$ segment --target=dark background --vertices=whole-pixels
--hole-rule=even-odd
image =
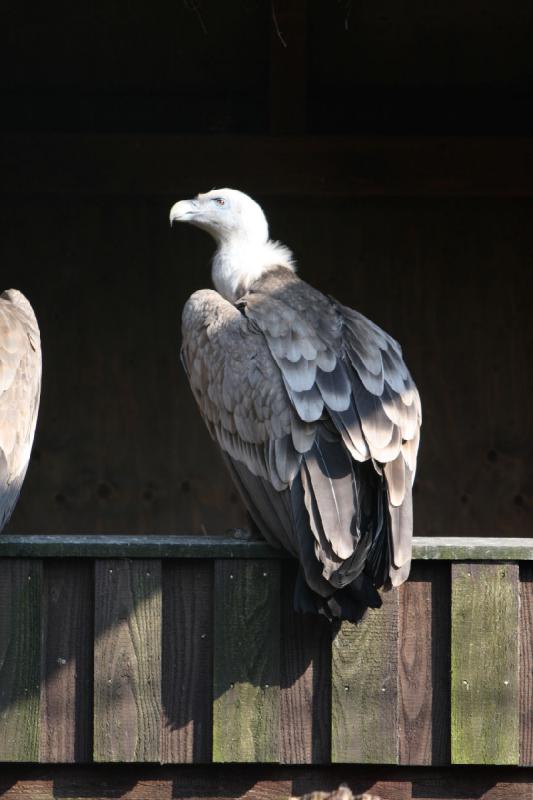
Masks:
[[[13,3],[3,11],[4,40],[0,53],[0,84],[3,126],[0,151],[1,287],[24,290],[35,308],[42,330],[44,376],[41,409],[33,457],[20,501],[8,529],[12,532],[219,532],[243,521],[240,504],[195,408],[178,361],[180,310],[192,290],[209,284],[210,239],[192,228],[168,229],[168,210],[174,201],[217,185],[245,189],[263,204],[274,235],[294,249],[302,277],[366,314],[399,339],[423,400],[424,426],[415,495],[415,534],[530,536],[533,522],[531,322],[531,274],[533,258],[533,7],[530,2],[429,2],[291,0],[273,5],[267,1],[82,2]]]

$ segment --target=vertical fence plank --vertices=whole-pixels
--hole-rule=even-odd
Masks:
[[[37,761],[39,756],[39,692],[40,670],[40,624],[42,565],[40,560],[2,559],[0,563],[0,761]]]
[[[452,566],[452,633],[451,650],[452,678],[451,717],[452,731],[452,763],[457,764],[517,764],[519,759],[518,667],[519,617],[518,564],[469,564],[457,563]]]
[[[162,699],[163,717],[161,756],[163,763],[205,763],[211,761],[212,745],[212,668],[213,646],[213,564],[206,561],[171,561],[163,563]]]
[[[296,568],[292,561],[286,561],[282,566],[283,581],[281,619],[282,634],[281,645],[281,713],[280,736],[280,762],[288,764],[319,764],[329,762],[331,745],[331,625],[325,618],[295,613],[293,609],[293,597]]]
[[[332,656],[332,761],[336,763],[378,763],[397,764],[399,756],[398,741],[398,624],[399,610],[398,591],[383,594],[383,608],[369,611],[365,619],[357,625],[344,621],[333,641]]]
[[[215,563],[215,625],[213,735],[213,760],[217,762],[276,762],[279,757],[280,664],[279,644],[280,636],[280,565],[277,561],[234,560],[220,560]]]
[[[400,589],[399,679],[400,683],[399,725],[400,763],[412,765],[440,765],[450,763],[450,711],[449,688],[450,660],[450,564],[414,562],[409,580]]]
[[[40,761],[61,763],[86,762],[92,758],[92,667],[94,624],[93,597],[93,566],[90,560],[60,560],[51,559],[43,562],[43,598],[42,623]]]
[[[533,766],[533,564],[527,562],[520,565],[520,590],[521,594],[520,611],[520,715],[520,764],[526,766]]]
[[[140,761],[151,762],[160,760],[161,697],[161,562],[157,560],[96,560],[95,565],[95,643],[94,666],[94,760],[99,761]]]

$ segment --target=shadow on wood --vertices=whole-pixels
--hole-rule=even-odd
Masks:
[[[229,760],[232,752],[225,725],[236,715],[234,699],[251,692],[256,700],[241,703],[243,729],[264,719],[264,736],[256,730],[248,741],[265,742],[269,752],[245,752],[246,736],[235,743],[235,760],[327,761],[329,757],[329,678],[330,632],[326,622],[301,618],[292,612],[293,564],[259,560],[220,560],[128,559],[86,559],[1,559],[0,652],[0,760],[55,762],[122,761],[209,762],[218,746],[219,761]],[[233,601],[223,602],[229,586],[234,592]],[[238,580],[249,572],[245,587]]]

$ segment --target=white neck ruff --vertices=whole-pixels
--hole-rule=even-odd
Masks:
[[[212,267],[212,281],[217,291],[227,300],[233,303],[248,290],[251,285],[265,272],[280,266],[296,271],[292,252],[284,245],[278,242],[270,240],[260,243],[252,243],[248,240],[235,237],[221,242],[213,258]]]

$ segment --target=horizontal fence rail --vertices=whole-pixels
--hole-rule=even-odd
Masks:
[[[249,539],[244,533],[232,536],[216,535],[207,536],[118,534],[40,535],[28,534],[0,535],[0,557],[58,558],[63,557],[97,558],[114,557],[141,558],[288,558],[282,551],[272,547],[262,540]],[[505,560],[533,560],[533,538],[519,538],[459,537],[415,537],[413,541],[413,560]]]
[[[295,563],[262,542],[232,537],[130,536],[0,536],[0,761],[55,763],[122,762],[186,764],[227,763],[444,765],[455,764],[533,765],[533,539],[417,538],[414,544],[415,561],[409,581],[397,591],[384,594],[383,609],[369,612],[362,624],[329,625],[324,619],[298,615],[291,610]]]

